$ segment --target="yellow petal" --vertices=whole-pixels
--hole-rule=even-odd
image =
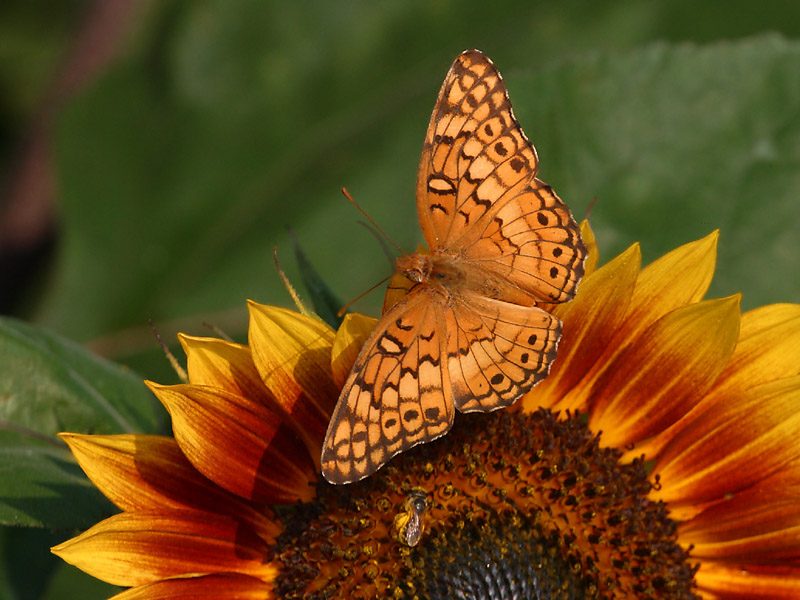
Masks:
[[[179,333],[178,337],[187,356],[187,370],[191,384],[215,387],[253,399],[259,399],[271,405],[274,401],[267,391],[253,362],[251,350],[247,346],[215,338],[196,337]]]
[[[711,386],[727,363],[735,347],[739,330],[739,294],[730,297],[691,305],[673,311],[652,324],[636,341],[621,352],[596,381],[592,390],[593,405],[589,426],[595,431],[603,431],[602,443],[606,446],[623,447],[653,435],[667,428],[687,413],[702,397]]]
[[[715,267],[718,231],[714,231],[704,238],[684,245],[670,252],[643,269],[638,279],[631,304],[631,311],[626,320],[626,339],[633,339],[652,323],[667,313],[683,306],[697,302],[703,298],[712,279]]]
[[[276,400],[298,433],[302,436],[312,455],[317,456],[321,453],[321,445],[340,390],[334,385],[331,367],[331,353],[335,332],[321,321],[289,310],[249,302],[251,318],[249,333],[249,339],[255,365],[266,387]]]
[[[622,460],[627,460],[645,453],[650,459],[658,456],[666,445],[670,444],[680,431],[687,428],[711,407],[730,405],[730,398],[741,396],[742,392],[764,383],[791,376],[797,373],[800,362],[800,305],[790,304],[776,304],[755,309],[742,314],[739,340],[730,361],[706,396],[674,427],[630,450]]]
[[[98,579],[120,586],[137,586],[170,577],[192,574],[231,572],[254,576],[266,581],[272,581],[277,573],[276,565],[264,561],[270,552],[268,547],[246,527],[233,518],[204,512],[172,510],[135,513],[121,513],[99,523],[80,535],[54,547],[50,550],[64,560]]]
[[[639,245],[633,245],[627,250],[583,280],[573,301],[557,306],[553,312],[563,321],[562,338],[558,347],[558,353],[549,376],[528,394],[523,396],[522,407],[524,411],[534,411],[539,407],[581,410],[587,400],[588,386],[578,385],[585,378],[591,376],[600,356],[608,350],[608,345],[625,317],[639,270],[640,256]]]
[[[332,372],[335,385],[338,389],[343,386],[361,348],[377,323],[376,319],[355,313],[350,313],[345,316],[341,325],[337,331],[332,348]]]
[[[737,389],[745,389],[770,381],[794,375],[800,371],[800,304],[775,304],[754,309],[743,314],[739,343],[727,367],[721,376],[707,402],[716,403]]]

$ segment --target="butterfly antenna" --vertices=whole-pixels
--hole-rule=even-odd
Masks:
[[[401,253],[405,254],[401,248],[378,226],[375,222],[355,201],[348,192],[346,188],[342,188],[342,192],[347,199],[364,215],[377,231],[381,233],[388,242],[397,249]]]
[[[391,275],[385,278],[372,286],[364,292],[341,307],[337,313],[337,317],[342,317],[348,308],[353,304],[374,290],[385,282],[393,276]]]
[[[148,323],[156,339],[169,362],[181,381],[188,384],[189,380],[188,375],[185,369],[181,365],[169,349],[162,337],[159,330],[156,327],[152,319],[148,317]]]
[[[590,217],[592,211],[598,199],[595,195],[590,202],[585,212],[584,219],[588,221]]]
[[[381,247],[387,260],[388,260],[390,269],[394,269],[395,263],[395,258],[392,254],[389,248],[385,239],[381,237],[379,233],[367,223],[363,221],[359,220],[358,223],[364,227],[372,235],[373,235]]]

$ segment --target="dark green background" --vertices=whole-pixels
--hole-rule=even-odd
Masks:
[[[242,340],[247,327],[244,299],[290,305],[271,260],[275,244],[289,277],[299,283],[287,227],[291,227],[308,257],[341,299],[350,300],[389,273],[389,265],[371,234],[357,223],[361,217],[338,192],[343,186],[402,247],[413,250],[420,238],[414,205],[414,183],[422,140],[438,89],[451,60],[464,48],[485,50],[505,76],[517,117],[540,154],[540,177],[552,185],[580,219],[594,200],[591,216],[604,260],[638,240],[646,263],[676,246],[721,228],[719,259],[711,297],[742,291],[744,309],[771,302],[800,302],[800,42],[800,4],[795,2],[473,2],[457,1],[270,2],[219,0],[215,1],[143,3],[129,24],[120,57],[61,111],[54,129],[60,235],[55,257],[16,313],[162,382],[174,380],[146,325],[150,316],[170,341],[178,329],[203,335],[206,321]],[[14,143],[23,133],[89,2],[17,2],[0,6],[0,88],[3,94],[3,175],[10,173]],[[19,586],[19,563],[35,567],[47,598],[104,598],[110,591],[64,567],[47,583],[48,564],[37,553],[71,533],[24,535],[25,529],[9,529],[0,548],[9,566],[0,579],[0,597],[16,600],[39,598],[34,586]],[[355,308],[375,315],[382,294],[374,293]]]

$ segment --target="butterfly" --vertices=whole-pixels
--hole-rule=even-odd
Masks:
[[[427,129],[418,173],[416,194],[419,223],[430,251],[401,256],[396,261],[397,274],[401,275],[400,298],[388,307],[363,346],[344,385],[328,427],[321,456],[322,475],[333,484],[352,483],[372,474],[397,454],[445,435],[452,426],[455,412],[487,412],[506,407],[548,375],[561,334],[561,321],[535,304],[558,303],[572,299],[582,275],[586,250],[578,227],[569,210],[550,187],[536,178],[538,156],[514,116],[504,81],[490,59],[478,50],[468,50],[457,56],[444,80]]]

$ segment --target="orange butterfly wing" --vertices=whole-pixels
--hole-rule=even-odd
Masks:
[[[474,49],[460,54],[447,74],[438,98],[426,136],[417,182],[417,209],[423,235],[443,266],[468,275],[479,289],[462,286],[457,276],[450,287],[433,279],[398,286],[409,294],[385,304],[385,313],[363,347],[342,390],[323,445],[322,472],[327,481],[338,484],[354,482],[373,473],[396,454],[444,435],[452,426],[455,408],[463,412],[490,411],[509,405],[546,376],[555,357],[561,325],[557,318],[532,305],[538,302],[561,302],[571,298],[581,277],[586,250],[570,211],[548,186],[535,178],[538,158],[513,115],[504,82],[489,58]],[[493,298],[481,293],[496,290]]]
[[[343,484],[359,480],[373,473],[397,454],[442,436],[452,427],[455,407],[464,412],[495,410],[511,404],[522,394],[546,376],[555,355],[560,332],[560,321],[537,307],[525,307],[471,295],[453,302],[429,286],[419,284],[381,318],[358,355],[335,409],[323,446],[322,473],[330,483]]]
[[[418,286],[385,313],[363,346],[344,385],[324,441],[321,461],[323,476],[332,483],[340,484],[353,482],[370,475],[395,455],[420,443],[431,441],[445,434],[452,426],[454,414],[448,370],[442,368],[443,355],[446,351],[440,329],[445,310],[442,296],[427,288]]]
[[[547,185],[535,178],[538,162],[536,152],[514,117],[504,81],[490,59],[477,50],[463,52],[454,62],[443,83],[425,139],[417,184],[417,210],[423,234],[432,252],[456,253],[467,262],[473,262],[489,273],[505,279],[540,302],[562,302],[571,298],[583,273],[583,264],[586,254],[579,229],[567,207]]]
[[[561,332],[561,323],[556,317],[536,307],[526,307],[470,294],[464,296],[445,312],[442,334],[445,339],[447,366],[454,405],[462,412],[486,412],[509,406],[518,398],[547,376],[555,356]]]

